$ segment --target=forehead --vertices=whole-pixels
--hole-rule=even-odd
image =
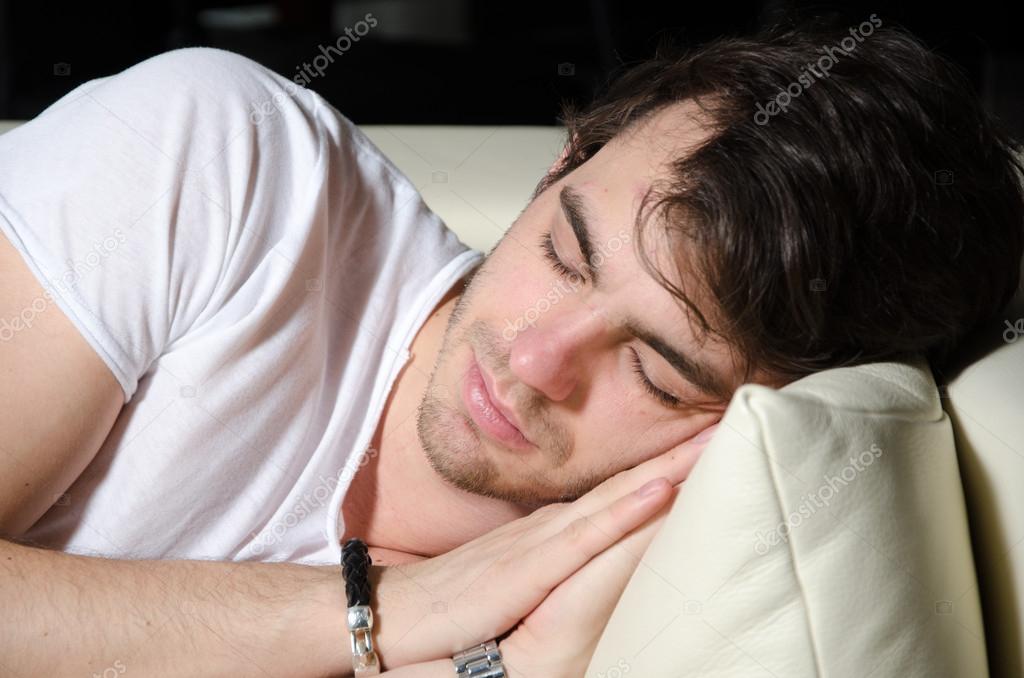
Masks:
[[[636,253],[636,220],[643,199],[650,189],[670,178],[672,161],[684,156],[707,137],[706,128],[700,124],[699,110],[691,105],[675,105],[658,112],[615,138],[569,176],[564,183],[579,193],[590,212],[588,216],[598,251],[603,243],[624,233],[629,235],[629,246],[623,249],[625,256],[608,256],[601,265],[601,274],[609,281],[609,292],[604,301],[624,317],[635,318],[674,347],[701,351],[702,357],[717,365],[721,374],[732,372],[729,351],[716,337],[703,337],[685,305],[643,267]],[[643,246],[650,262],[673,285],[682,289],[710,322],[715,320],[707,304],[703,284],[691,263],[692,247],[684,238],[669,236],[671,230],[661,214],[646,213]]]
[[[647,116],[617,135],[574,172],[570,181],[581,187],[600,213],[601,228],[616,232],[622,227],[632,235],[643,199],[653,189],[655,193],[673,179],[672,163],[686,156],[708,138],[710,131],[706,116],[692,100],[667,106]],[[676,269],[686,271],[693,267],[675,258],[686,253],[685,243],[676,242],[670,246],[667,238],[670,231],[661,214],[645,214],[645,250],[658,269],[676,285],[690,281],[676,279],[671,273]],[[672,259],[666,258],[666,253],[672,253]]]
[[[703,114],[696,105],[688,101],[666,107],[650,115],[615,137],[573,173],[568,182],[578,187],[595,212],[595,226],[605,238],[622,230],[633,237],[642,200],[650,190],[661,187],[672,178],[671,163],[683,157],[706,139],[709,133]],[[649,213],[645,215],[644,246],[649,259],[666,278],[692,295],[698,294],[699,281],[692,277],[687,244],[679,238],[669,239],[670,228],[662,215]],[[637,279],[631,269],[631,281],[639,284],[646,296],[655,297],[664,304],[658,302],[658,312],[666,312],[665,304],[675,305],[674,298],[648,274]],[[672,318],[683,319],[682,311]],[[639,260],[632,263],[639,267]]]
[[[669,105],[643,118],[618,134],[601,149],[593,158],[598,164],[609,163],[620,165],[624,163],[631,169],[632,188],[643,191],[656,179],[667,177],[670,170],[669,163],[685,156],[707,139],[711,132],[709,121],[705,113],[693,102],[687,101]]]

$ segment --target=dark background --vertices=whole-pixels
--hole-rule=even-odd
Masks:
[[[467,0],[309,0],[260,4],[187,0],[159,3],[118,1],[64,3],[0,0],[0,118],[28,119],[80,83],[121,70],[148,57],[175,47],[203,45],[239,51],[289,78],[370,11],[379,23],[308,84],[358,124],[555,124],[562,98],[584,103],[604,84],[615,66],[650,56],[660,38],[689,45],[724,34],[742,34],[787,16],[833,15],[844,27],[857,25],[874,12],[887,24],[900,24],[961,65],[969,74],[986,106],[1019,135],[1024,131],[1024,48],[1008,3],[945,4],[836,2],[653,2],[646,0],[602,0],[494,2]]]

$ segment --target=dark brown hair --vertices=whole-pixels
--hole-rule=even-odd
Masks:
[[[1017,143],[986,114],[962,72],[900,28],[883,27],[875,16],[858,27],[835,28],[812,23],[769,29],[751,37],[723,38],[686,52],[662,44],[653,58],[628,68],[584,111],[564,103],[562,114],[568,137],[564,160],[538,185],[536,195],[581,165],[611,139],[669,105],[691,100],[709,116],[711,134],[696,150],[673,161],[669,179],[652,187],[637,218],[636,242],[643,266],[688,308],[702,338],[709,332],[722,338],[745,366],[744,383],[757,368],[786,381],[823,369],[925,354],[934,369],[940,368],[967,334],[1002,310],[1018,287],[1024,237],[1024,191]],[[711,303],[710,320],[644,256],[643,225],[655,213],[673,242],[688,243],[671,254],[679,271],[689,265]]]

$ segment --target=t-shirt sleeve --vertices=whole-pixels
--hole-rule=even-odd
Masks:
[[[153,360],[212,313],[211,300],[226,297],[287,235],[287,221],[321,159],[324,135],[315,113],[314,94],[240,55],[214,48],[185,48],[160,54],[119,73],[83,83],[26,124],[0,136],[0,229],[18,250],[47,293],[16,317],[0,320],[7,334],[31,327],[31,317],[56,303],[117,377],[128,402]]]

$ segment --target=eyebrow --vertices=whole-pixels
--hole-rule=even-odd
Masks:
[[[731,398],[733,391],[710,366],[703,362],[689,357],[685,353],[674,348],[654,332],[630,317],[621,325],[631,334],[664,358],[679,374],[699,388],[704,393],[727,401]],[[559,199],[562,210],[574,233],[588,274],[595,288],[600,289],[602,285],[597,268],[592,265],[594,248],[589,216],[592,212],[580,192],[571,186],[566,184],[559,193]]]

